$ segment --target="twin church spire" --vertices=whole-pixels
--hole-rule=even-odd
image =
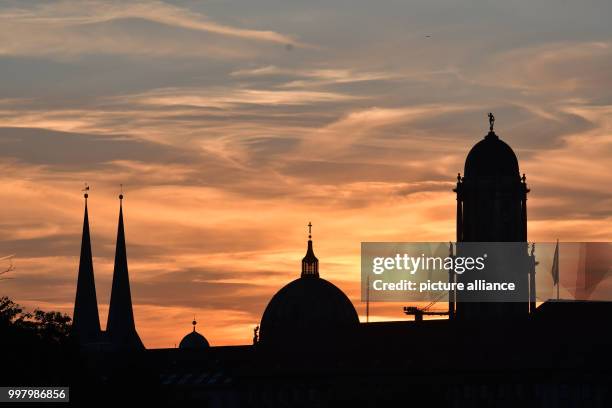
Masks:
[[[97,303],[93,266],[91,246],[87,203],[88,193],[84,194],[85,203],[83,227],[77,287],[73,317],[73,332],[81,343],[93,343],[98,341],[100,334],[100,324]],[[86,187],[86,191],[90,188]]]
[[[121,348],[144,348],[135,328],[129,279],[126,248],[122,206],[123,198],[123,194],[119,194],[120,206],[118,225],[114,266],[113,278],[107,325],[106,330],[111,343]]]
[[[120,206],[111,297],[110,302],[106,331],[102,332],[100,328],[94,277],[87,203],[88,193],[84,193],[85,201],[85,212],[77,288],[73,318],[73,333],[81,345],[90,345],[97,344],[102,347],[109,347],[116,350],[127,349],[143,349],[144,347],[136,331],[134,320],[129,280],[122,205],[123,193],[119,196]]]

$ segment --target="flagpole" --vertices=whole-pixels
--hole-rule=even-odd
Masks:
[[[366,300],[366,322],[369,323],[369,274],[367,277]]]
[[[560,288],[560,268],[559,261],[557,258],[557,300],[561,299],[560,298],[559,294]],[[557,257],[559,257],[559,241],[557,238]]]

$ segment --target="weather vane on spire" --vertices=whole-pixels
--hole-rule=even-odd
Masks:
[[[88,198],[88,191],[90,190],[90,186],[89,186],[86,181],[85,184],[84,182],[85,186],[81,191],[83,191],[84,193],[85,200],[86,199]]]
[[[120,192],[119,199],[122,200],[123,198],[123,184],[120,184]]]
[[[495,118],[492,112],[489,112],[488,115],[490,127],[490,131],[493,132],[494,126]]]
[[[312,237],[311,233],[312,225],[310,221],[308,225],[309,234],[308,238],[311,239]]]

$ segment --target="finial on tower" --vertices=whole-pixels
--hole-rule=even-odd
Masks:
[[[193,332],[195,332],[195,330],[197,322],[195,319],[195,315],[194,318],[192,322],[193,328]]]
[[[123,193],[123,184],[120,184],[120,192],[119,199],[122,200],[124,198]]]
[[[314,254],[313,248],[312,237],[312,224],[310,221],[307,226],[308,226],[308,238],[307,251],[305,256],[302,261],[302,277],[319,277],[318,268],[318,260]]]
[[[85,184],[84,182],[85,186],[81,191],[85,192],[84,193],[84,197],[87,202],[88,194],[89,189],[90,191],[90,187],[86,182]]]
[[[489,112],[488,115],[490,127],[490,132],[493,132],[494,128],[495,117],[494,116],[492,112]]]

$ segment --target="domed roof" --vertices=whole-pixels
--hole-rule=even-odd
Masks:
[[[464,176],[468,179],[478,177],[490,177],[503,176],[520,177],[517,157],[510,146],[503,141],[491,130],[484,139],[475,144],[467,156],[464,169]]]
[[[194,319],[193,323],[193,331],[185,336],[181,341],[179,345],[179,349],[205,349],[209,347],[209,343],[204,336],[197,332],[195,330],[196,321]]]
[[[278,291],[273,297],[265,309],[261,322],[260,338],[262,342],[269,342],[276,343],[288,337],[305,336],[310,337],[318,332],[325,335],[331,330],[339,330],[352,328],[357,326],[359,322],[358,316],[352,304],[346,295],[338,288],[327,280],[312,276],[303,276],[291,282]]]
[[[358,326],[359,318],[350,300],[341,290],[328,281],[319,277],[318,260],[314,254],[310,231],[312,226],[309,222],[309,237],[306,256],[302,259],[302,270],[301,277],[291,282],[279,290],[269,302],[263,314],[260,326],[260,339],[262,343],[283,345],[307,342],[316,343],[323,336],[327,336],[328,342],[341,338],[340,334]],[[335,336],[329,336],[330,332]]]

